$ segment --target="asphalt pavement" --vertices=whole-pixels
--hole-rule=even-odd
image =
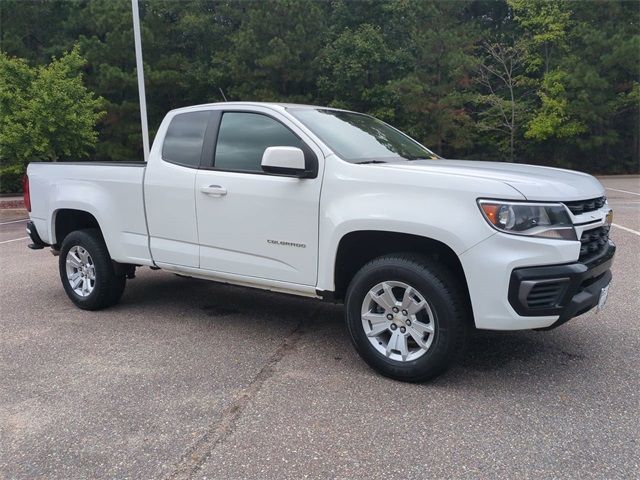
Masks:
[[[640,478],[640,178],[602,178],[615,213],[612,239],[619,245],[607,307],[601,313],[590,312],[551,332],[477,333],[464,359],[444,376],[421,386],[401,383],[378,376],[357,357],[348,340],[340,306],[139,269],[137,278],[129,282],[120,305],[102,312],[84,312],[74,307],[64,294],[58,277],[57,260],[48,250],[28,251],[20,211],[0,215],[0,479],[27,478],[235,479],[334,478],[488,478]]]

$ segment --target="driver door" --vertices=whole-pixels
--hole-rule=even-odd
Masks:
[[[317,276],[318,236],[318,223],[321,177],[320,173],[314,178],[300,178],[264,172],[261,167],[261,159],[266,148],[272,146],[288,146],[311,149],[320,161],[322,153],[316,145],[302,139],[302,132],[271,110],[235,110],[221,112],[213,157],[210,164],[197,172],[195,184],[196,211],[200,250],[200,269],[306,285],[315,285]],[[323,162],[318,163],[321,172]]]

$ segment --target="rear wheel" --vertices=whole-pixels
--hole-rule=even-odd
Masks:
[[[348,289],[346,299],[346,321],[353,344],[363,359],[374,369],[385,375],[399,380],[417,382],[428,380],[443,372],[463,350],[468,330],[467,308],[462,289],[455,277],[444,265],[421,255],[405,254],[379,257],[365,265],[354,277]]]
[[[108,307],[117,303],[123,293],[127,277],[123,274],[117,274],[101,234],[97,229],[76,230],[68,235],[62,243],[59,259],[59,271],[63,286],[68,296],[77,307],[87,310],[98,310]]]

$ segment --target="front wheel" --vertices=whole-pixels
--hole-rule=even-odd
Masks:
[[[102,236],[98,230],[92,229],[73,231],[63,240],[59,258],[59,270],[62,283],[66,293],[73,303],[81,309],[90,310],[101,310],[118,302],[124,290],[127,278],[122,274],[117,274]]]
[[[461,352],[464,347],[468,328],[468,311],[462,287],[447,267],[429,258],[412,254],[380,256],[367,264],[355,275],[349,286],[346,297],[346,321],[352,342],[360,355],[370,366],[384,375],[399,380],[415,382],[425,381],[442,373]]]

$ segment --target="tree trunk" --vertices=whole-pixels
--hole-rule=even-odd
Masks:
[[[514,145],[515,129],[512,127],[510,130],[510,162],[513,163],[514,161]]]

